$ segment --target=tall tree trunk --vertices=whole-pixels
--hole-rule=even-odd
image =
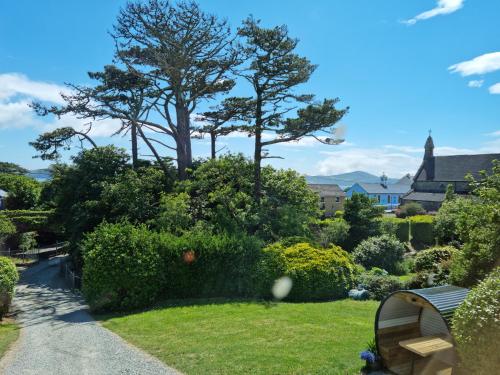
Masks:
[[[215,131],[211,131],[210,133],[211,141],[211,159],[216,159],[216,135]]]
[[[138,155],[137,134],[137,126],[133,123],[132,122],[131,129],[131,137],[132,157],[132,161],[133,169],[137,169],[138,165]]]
[[[176,106],[177,124],[177,135],[176,140],[177,152],[178,174],[180,180],[185,180],[187,177],[187,173],[186,169],[192,167],[192,162],[191,139],[190,129],[189,112],[184,106],[178,105]]]

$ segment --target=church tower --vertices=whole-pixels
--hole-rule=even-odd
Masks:
[[[429,135],[426,141],[425,145],[425,149],[424,160],[428,159],[433,157],[434,145],[433,140],[429,130]]]
[[[434,145],[433,140],[431,136],[431,131],[429,131],[429,135],[426,141],[425,146],[424,160],[423,162],[425,171],[426,179],[429,180],[433,180],[434,178]]]

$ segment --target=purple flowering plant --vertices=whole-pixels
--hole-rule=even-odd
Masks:
[[[365,360],[366,362],[371,364],[375,362],[376,360],[376,355],[372,352],[370,350],[366,350],[360,353],[360,359]]]

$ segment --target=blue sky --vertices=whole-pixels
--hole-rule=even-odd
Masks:
[[[271,162],[279,167],[290,167],[307,174],[332,174],[362,169],[377,174],[385,172],[394,177],[415,172],[421,159],[425,138],[431,128],[438,154],[500,152],[500,28],[498,21],[500,1],[445,0],[368,0],[262,1],[201,0],[202,8],[227,19],[234,28],[250,13],[262,20],[264,27],[287,23],[291,35],[300,39],[299,52],[319,66],[311,80],[301,88],[302,92],[314,93],[318,98],[339,97],[342,105],[350,106],[350,112],[341,123],[346,129],[346,143],[340,146],[325,146],[305,140],[295,144],[274,146],[271,153],[285,157]],[[113,45],[108,33],[124,1],[112,0],[63,1],[49,0],[42,1],[18,0],[3,2],[0,11],[0,160],[12,161],[30,168],[46,167],[48,163],[32,157],[34,153],[28,143],[41,132],[63,125],[82,126],[83,121],[72,118],[61,119],[39,118],[32,114],[26,104],[34,98],[56,103],[64,82],[89,83],[86,72],[100,69],[112,59]],[[252,154],[252,142],[244,136],[236,135],[221,141],[230,151]],[[128,140],[109,136],[111,126],[101,125],[94,135],[100,144],[112,143],[126,147]],[[194,156],[208,156],[209,148],[206,140],[194,141]]]

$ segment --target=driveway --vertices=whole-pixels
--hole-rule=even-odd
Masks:
[[[59,276],[59,266],[44,261],[39,264],[24,271],[17,289],[13,307],[17,315],[17,319],[22,328],[19,340],[0,362],[0,374],[11,375],[31,374],[44,375],[82,374],[87,375],[132,374],[180,374],[173,369],[167,367],[154,358],[140,351],[98,324],[90,315],[87,307],[82,299],[67,289],[63,280]]]

